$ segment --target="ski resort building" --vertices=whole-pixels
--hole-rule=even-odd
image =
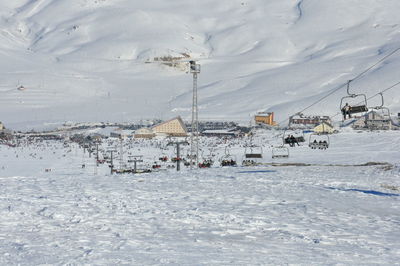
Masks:
[[[134,138],[151,139],[155,137],[156,135],[151,128],[142,128],[135,131]]]
[[[313,128],[323,123],[332,124],[331,120],[329,116],[305,116],[301,113],[293,116],[289,117],[289,128]]]
[[[110,137],[117,138],[125,139],[127,138],[131,138],[132,136],[132,131],[130,130],[125,130],[118,128],[120,129],[113,130],[115,131],[110,132]]]
[[[263,124],[272,126],[276,126],[277,124],[274,120],[274,112],[260,112],[256,114],[254,118],[255,118],[255,123],[258,124]]]
[[[394,124],[393,126],[390,117],[385,116],[375,111],[371,111],[360,117],[353,123],[352,128],[355,129],[379,130],[390,130],[395,128]]]
[[[320,125],[316,126],[313,130],[315,133],[322,134],[331,134],[336,132],[336,131],[332,125],[326,122],[322,122]]]
[[[151,128],[155,135],[164,135],[176,137],[186,137],[188,136],[187,132],[188,132],[186,127],[181,117],[176,117],[174,118],[156,125]]]

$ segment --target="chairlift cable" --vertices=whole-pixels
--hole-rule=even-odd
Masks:
[[[366,99],[369,100],[379,95],[380,94],[385,92],[399,85],[400,85],[400,81],[399,81],[385,89],[377,93],[372,96],[371,96],[368,98]],[[337,115],[341,114],[341,112],[337,112],[336,114],[332,116],[332,118],[337,116]],[[363,102],[359,102],[358,104],[357,102],[357,105],[362,103]]]
[[[356,80],[360,78],[365,74],[382,62],[396,53],[400,50],[400,47],[398,47],[390,53],[382,58],[372,65],[356,76],[350,81],[352,81]],[[302,113],[315,105],[319,103],[331,95],[343,88],[347,86],[348,82],[347,82],[343,84],[334,89],[329,93],[316,101],[305,108],[298,112],[295,114]],[[289,120],[289,118],[286,118],[286,119],[280,122],[279,124],[281,124]]]

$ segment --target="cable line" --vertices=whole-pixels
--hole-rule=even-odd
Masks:
[[[399,81],[385,89],[377,93],[372,96],[371,96],[368,98],[366,99],[369,100],[377,96],[382,93],[382,94],[387,91],[399,85],[400,85],[400,81]],[[340,112],[336,113],[336,114],[332,116],[332,118],[337,116],[338,115],[342,113]],[[363,103],[361,102],[360,102],[355,105],[357,105]]]
[[[369,71],[385,60],[390,57],[396,53],[400,50],[400,47],[397,48],[390,53],[382,58],[359,74],[351,80],[349,81],[353,81],[356,80],[360,78]],[[303,109],[301,111],[297,112],[294,114],[293,115],[300,113],[302,113],[315,105],[319,103],[325,99],[341,89],[347,85],[348,84],[347,82],[341,85],[340,85],[329,93]],[[285,119],[278,124],[281,124],[290,119],[288,118]]]

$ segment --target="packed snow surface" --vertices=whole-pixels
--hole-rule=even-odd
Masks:
[[[399,1],[353,0],[322,1],[318,0],[239,0],[202,1],[188,0],[161,1],[111,0],[16,0],[0,2],[0,104],[1,120],[11,127],[28,128],[50,122],[71,121],[129,121],[155,117],[165,119],[178,115],[188,118],[190,114],[192,82],[185,63],[178,63],[172,67],[158,63],[145,63],[174,58],[196,59],[203,67],[199,77],[200,119],[223,119],[248,121],[250,115],[263,110],[274,111],[279,122],[331,92],[398,48],[400,38]],[[352,84],[352,93],[365,93],[369,97],[399,81],[398,74],[400,53],[396,53],[376,66]],[[346,93],[343,87],[306,112],[310,114],[333,115],[338,112],[340,99]],[[399,89],[395,87],[385,93],[385,104],[395,113],[400,111]],[[380,105],[379,97],[370,99],[369,106]]]
[[[271,159],[272,146],[280,140],[274,131],[260,133],[251,140],[263,150],[262,166],[242,167],[240,163],[244,153],[243,140],[202,139],[202,157],[214,154],[215,165],[209,169],[183,169],[180,173],[172,169],[145,174],[110,175],[107,165],[95,166],[93,156],[89,158],[77,145],[47,141],[14,147],[1,146],[0,193],[1,197],[0,206],[1,225],[0,230],[0,265],[77,264],[115,265],[119,264],[148,265],[287,265],[324,265],[397,264],[400,258],[400,208],[399,135],[395,132],[348,132],[331,136],[330,148],[326,150],[312,150],[305,144],[291,148],[289,159]],[[161,140],[135,141],[126,140],[123,145],[126,154],[143,154],[145,163],[151,163],[161,155],[174,156],[173,148],[165,149],[166,142]],[[224,147],[229,147],[228,153],[237,159],[240,166],[221,168],[217,160],[225,155]],[[108,140],[102,147],[118,147],[119,141]],[[301,166],[285,166],[284,163],[296,164]],[[366,162],[387,163],[376,165]],[[87,168],[80,168],[83,162]]]

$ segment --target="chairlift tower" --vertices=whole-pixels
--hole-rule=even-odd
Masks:
[[[190,66],[190,71],[193,75],[193,87],[192,110],[191,133],[190,143],[191,147],[190,148],[190,167],[193,168],[193,163],[195,162],[196,167],[198,167],[199,159],[198,160],[199,149],[199,131],[198,112],[198,108],[197,85],[197,79],[198,75],[200,72],[200,66],[198,63],[197,65],[195,61],[191,61],[189,62]]]
[[[106,151],[110,153],[110,163],[109,165],[111,173],[112,175],[114,172],[114,168],[113,153],[115,153],[118,151],[114,148],[112,148]]]
[[[119,163],[120,165],[120,170],[124,169],[123,168],[124,163],[123,152],[123,139],[121,135],[120,142],[120,153],[119,151],[120,155],[119,153],[120,157],[119,156],[120,163]]]
[[[137,173],[137,163],[139,162],[143,162],[143,155],[133,155],[128,157],[131,158],[127,161],[130,163],[132,163],[133,161],[134,165],[134,173]]]
[[[180,146],[183,145],[188,145],[187,141],[171,141],[166,145],[168,146],[175,145],[176,147],[176,153],[177,159],[178,159],[176,163],[177,163],[177,168],[176,166],[177,171],[180,171],[180,163],[181,159],[180,154]],[[191,161],[192,163],[192,158]]]

